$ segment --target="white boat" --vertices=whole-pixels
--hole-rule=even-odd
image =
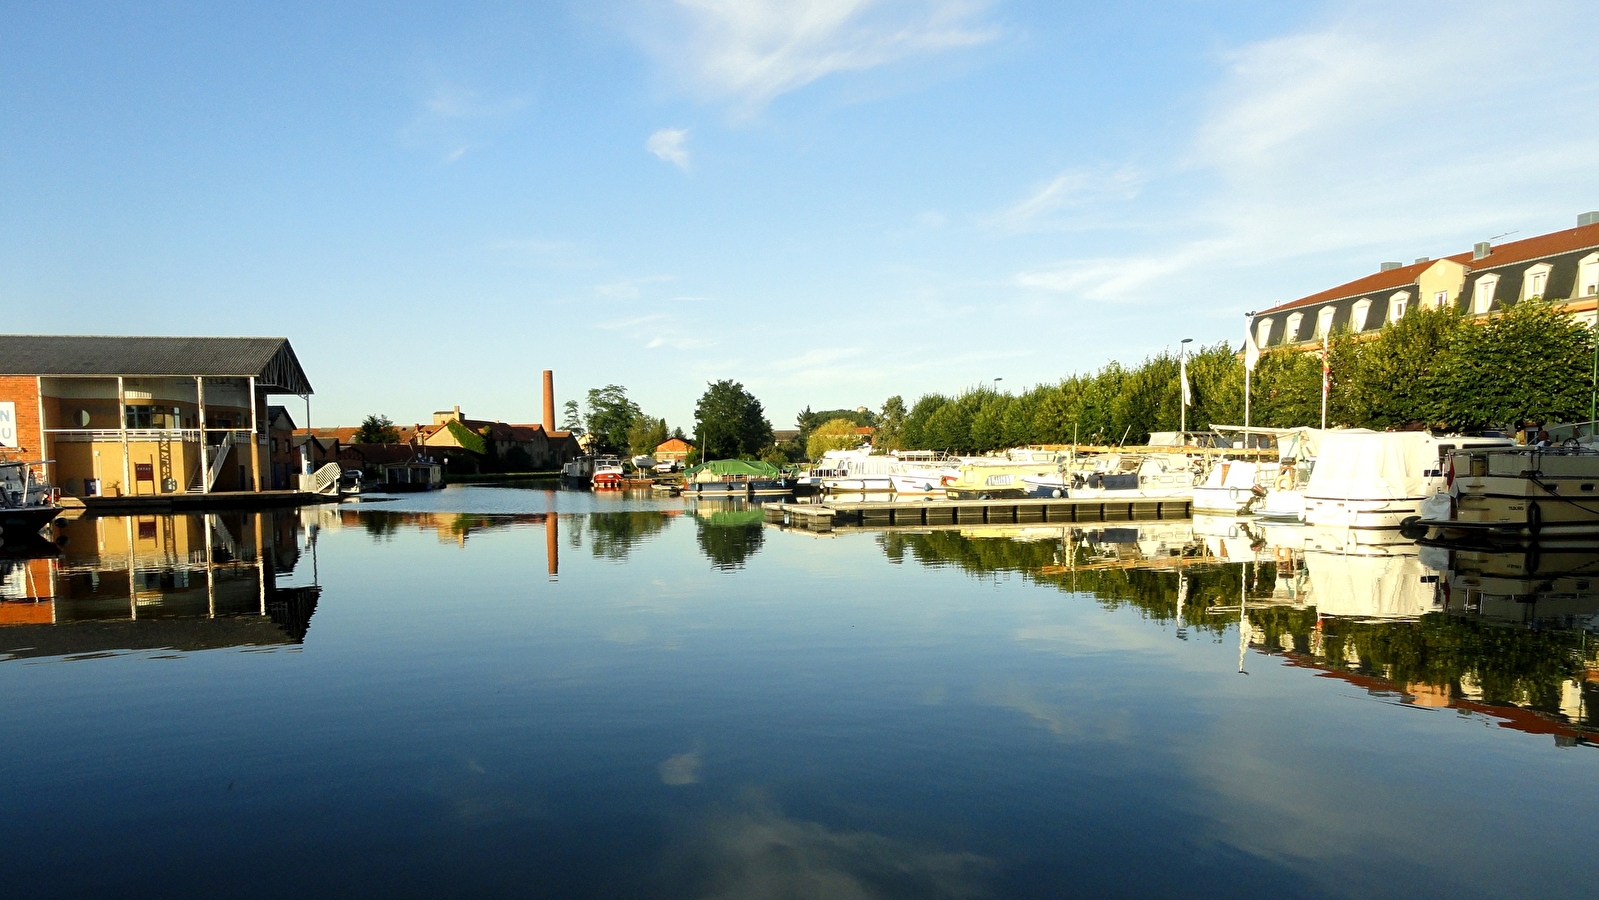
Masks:
[[[812,468],[810,475],[822,489],[830,493],[888,493],[894,491],[891,477],[897,462],[891,457],[872,454],[870,446],[858,449],[826,451]]]
[[[1159,452],[1143,454],[1118,454],[1095,459],[1084,458],[1081,468],[1075,468],[1069,463],[1052,473],[1021,475],[1020,480],[1028,497],[1053,498],[1127,500],[1188,498],[1194,488],[1193,462],[1186,454]]]
[[[1599,448],[1573,443],[1560,447],[1466,447],[1452,452],[1445,463],[1447,489],[1428,499],[1421,509],[1418,526],[1436,528],[1436,536],[1443,538],[1479,537],[1501,539],[1549,541],[1599,538]]]
[[[1268,490],[1261,482],[1263,478],[1269,484],[1276,465],[1264,465],[1253,461],[1221,459],[1212,466],[1204,481],[1193,489],[1193,508],[1195,512],[1202,512],[1236,515],[1244,512],[1264,499]]]
[[[1508,438],[1490,437],[1436,436],[1423,432],[1393,432],[1377,433],[1361,430],[1329,430],[1322,433],[1315,466],[1303,491],[1305,504],[1304,520],[1308,525],[1385,529],[1398,528],[1405,520],[1420,517],[1423,502],[1446,488],[1442,461],[1451,451],[1467,448],[1512,447]]]

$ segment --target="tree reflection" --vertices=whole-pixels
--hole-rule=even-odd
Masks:
[[[662,511],[591,512],[586,518],[586,528],[593,557],[615,561],[625,561],[633,549],[646,539],[662,531],[668,523],[670,517]]]
[[[758,508],[717,511],[697,519],[698,528],[697,539],[701,550],[717,570],[732,570],[742,568],[747,559],[759,551],[765,539],[762,510]]]

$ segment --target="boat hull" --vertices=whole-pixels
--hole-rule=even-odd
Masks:
[[[683,491],[701,497],[727,497],[776,496],[790,494],[793,488],[785,479],[739,479],[741,480],[693,482],[684,485]]]
[[[63,510],[57,506],[29,506],[0,509],[0,536],[20,537],[25,536],[35,536],[47,525],[63,514]]]
[[[1303,522],[1309,526],[1366,529],[1398,529],[1407,519],[1419,516],[1424,497],[1379,499],[1319,498],[1306,496]]]

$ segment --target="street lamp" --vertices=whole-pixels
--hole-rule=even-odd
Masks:
[[[997,393],[998,391],[998,383],[1003,380],[1003,377],[997,377],[992,380],[994,384],[994,392]]]
[[[1192,342],[1192,338],[1185,338],[1180,341],[1180,422],[1179,437],[1186,446],[1187,441],[1186,430],[1186,411],[1188,391],[1186,372],[1186,345]]]

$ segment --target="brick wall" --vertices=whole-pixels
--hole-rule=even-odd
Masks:
[[[0,453],[13,459],[38,460],[46,457],[45,448],[40,446],[39,400],[37,390],[37,380],[35,376],[0,376],[0,400],[15,403],[19,447],[0,449]]]

